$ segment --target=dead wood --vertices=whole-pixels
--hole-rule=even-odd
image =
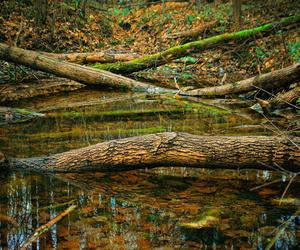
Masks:
[[[63,62],[53,58],[51,58],[34,51],[25,50],[14,46],[10,46],[2,43],[0,43],[0,59],[4,60],[8,62],[12,62],[30,67],[34,69],[39,70],[56,75],[57,76],[67,78],[88,85],[100,85],[108,87],[121,88],[129,89],[135,91],[158,92],[172,92],[172,90],[162,89],[148,84],[133,80],[129,78],[119,75],[114,74],[110,72],[68,62]]]
[[[288,67],[271,72],[234,83],[219,86],[196,89],[189,91],[184,92],[183,90],[179,92],[180,95],[195,96],[205,96],[209,97],[216,96],[222,96],[230,94],[234,94],[248,92],[254,90],[262,89],[270,91],[274,90],[276,92],[283,88],[287,88],[290,84],[296,81],[300,80],[300,62],[295,64]]]
[[[17,101],[23,99],[36,97],[41,96],[46,96],[51,95],[55,93],[73,91],[84,87],[86,86],[75,81],[63,78],[53,77],[55,78],[44,79],[40,79],[33,81],[16,84],[2,84],[0,87],[0,103],[12,101]]]
[[[215,168],[235,169],[246,168],[263,169],[276,168],[280,167],[293,172],[299,172],[300,168],[300,138],[293,138],[265,136],[201,136],[184,133],[166,132],[136,137],[114,140],[93,145],[87,147],[58,154],[47,157],[39,157],[24,159],[12,159],[9,166],[12,168],[21,168],[29,170],[51,172],[117,171],[165,166],[179,166],[216,169]]]
[[[178,89],[181,87],[193,86],[193,88],[197,88],[211,86],[211,84],[209,81],[205,80],[203,76],[197,73],[195,73],[191,71],[179,72],[174,71],[176,70],[166,70],[158,68],[154,69],[152,69],[136,72],[132,74],[131,75],[138,79],[146,80],[148,82],[154,82],[160,85],[165,87],[174,89]]]
[[[95,68],[106,70],[117,73],[130,73],[138,71],[149,68],[155,67],[166,64],[172,61],[172,60],[180,58],[192,53],[206,49],[218,45],[218,44],[235,40],[247,39],[251,38],[252,39],[258,36],[267,35],[282,27],[285,27],[293,23],[298,23],[300,20],[300,15],[296,15],[289,17],[283,18],[277,22],[265,24],[251,29],[247,29],[236,32],[229,33],[225,33],[211,37],[200,40],[195,41],[172,47],[164,51],[149,55],[144,56],[127,62],[122,62],[103,64],[95,64]]]
[[[47,223],[37,228],[30,238],[29,238],[20,246],[20,250],[25,250],[29,248],[31,244],[37,240],[40,236],[50,230],[51,227],[55,224],[61,220],[66,216],[76,209],[78,207],[75,205],[71,205],[70,207],[65,210],[57,216],[51,220]]]
[[[277,107],[292,106],[297,108],[300,109],[300,107],[295,106],[296,101],[300,96],[300,86],[299,84],[294,88],[286,92],[280,93],[279,93],[273,98],[269,101],[269,105],[270,105],[273,107]]]
[[[120,61],[127,61],[135,59],[141,56],[137,55],[139,54],[129,52],[109,51],[102,51],[102,52],[80,53],[70,53],[60,54],[54,53],[42,52],[40,53],[44,55],[53,58],[75,63],[97,63],[95,62],[102,63],[112,63]]]
[[[172,34],[169,35],[168,38],[175,38],[190,37],[195,38],[199,36],[203,33],[212,28],[216,26],[219,22],[218,20],[214,20],[194,29],[189,30]]]

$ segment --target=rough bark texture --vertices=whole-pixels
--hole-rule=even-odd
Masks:
[[[80,82],[84,84],[102,85],[117,88],[123,88],[130,89],[136,91],[161,92],[169,92],[168,90],[160,88],[155,87],[151,85],[136,81],[126,77],[114,74],[113,73],[84,66],[68,62],[63,62],[43,55],[37,52],[33,51],[26,50],[16,47],[0,43],[0,59],[10,62],[12,62],[30,67],[34,69],[54,74],[59,77],[63,77]]]
[[[252,29],[248,29],[237,32],[231,33],[226,33],[208,38],[201,40],[188,43],[170,48],[162,52],[146,56],[126,62],[120,62],[109,64],[96,64],[95,67],[99,69],[107,70],[113,72],[130,73],[148,68],[155,67],[165,64],[173,60],[187,55],[193,52],[199,51],[220,43],[237,39],[253,38],[257,35],[264,35],[277,30],[281,27],[288,25],[294,22],[300,22],[300,15],[296,15],[298,16],[294,16],[281,19],[279,22],[266,24]]]
[[[195,89],[190,91],[184,92],[181,91],[179,94],[183,95],[192,96],[221,96],[229,94],[241,93],[246,92],[257,89],[272,90],[274,89],[278,92],[281,88],[288,87],[288,84],[292,83],[300,79],[300,62],[290,66],[282,69],[265,74],[254,77],[231,84],[227,84],[220,86],[203,88],[199,89]]]
[[[0,103],[11,101],[17,101],[22,99],[31,98],[39,96],[47,96],[55,93],[69,91],[73,91],[85,87],[85,85],[79,83],[72,80],[67,79],[63,78],[51,78],[49,79],[39,79],[38,82],[27,82],[21,83],[17,85],[13,84],[2,84],[0,87]]]
[[[273,106],[278,106],[282,107],[283,106],[287,106],[296,102],[296,101],[300,96],[300,88],[300,84],[298,84],[299,86],[296,87],[286,92],[277,94],[276,96],[269,101],[269,104]]]
[[[162,166],[177,166],[213,168],[225,168],[230,169],[249,168],[264,169],[279,166],[288,170],[298,172],[300,169],[300,152],[299,148],[300,138],[294,138],[292,143],[288,138],[256,136],[235,137],[198,136],[185,133],[166,132],[105,142],[83,148],[62,153],[47,157],[43,157],[11,160],[10,167],[22,168],[39,171],[56,172],[104,171],[117,171]]]
[[[112,63],[120,61],[127,61],[135,59],[141,56],[135,53],[124,52],[102,51],[102,52],[80,53],[75,53],[61,54],[42,52],[40,53],[42,54],[49,57],[64,60],[69,62],[78,63],[97,63],[95,62],[104,63]]]
[[[175,38],[188,37],[197,37],[199,36],[206,31],[216,26],[219,22],[218,20],[214,20],[202,26],[198,27],[194,29],[192,29],[185,31],[172,34],[167,37],[171,38]]]

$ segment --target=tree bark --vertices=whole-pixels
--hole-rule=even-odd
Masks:
[[[104,63],[110,63],[122,61],[129,61],[137,58],[141,56],[135,53],[123,52],[125,53],[119,52],[102,51],[102,52],[80,53],[71,53],[61,54],[53,53],[41,52],[41,55],[42,54],[49,57],[64,60],[69,62],[78,63],[97,63],[95,62]]]
[[[23,168],[29,170],[52,172],[73,172],[96,171],[117,171],[164,166],[179,166],[205,168],[217,168],[236,169],[245,168],[268,169],[281,167],[294,172],[299,172],[300,168],[300,138],[294,138],[291,140],[285,137],[275,137],[253,136],[238,137],[208,136],[200,136],[183,133],[167,132],[105,142],[79,149],[46,157],[40,157],[24,159],[16,159],[10,161],[10,168]]]
[[[60,78],[54,77],[56,78],[44,79],[39,79],[38,81],[30,82],[23,82],[16,85],[14,84],[2,84],[0,87],[0,103],[8,102],[13,101],[17,101],[22,99],[31,98],[39,96],[47,96],[56,93],[62,92],[73,91],[84,87],[86,86],[75,81],[69,80],[64,78]]]
[[[300,85],[299,83],[296,87],[288,91],[283,93],[279,93],[273,98],[269,101],[269,105],[271,105],[271,107],[275,107],[280,108],[287,106],[291,106],[295,107],[295,105],[293,105],[300,96]],[[300,107],[298,106],[297,106],[299,111]]]
[[[10,62],[12,62],[30,67],[34,69],[39,70],[53,74],[57,76],[66,78],[80,82],[87,85],[101,85],[109,87],[128,89],[135,91],[154,92],[172,92],[172,90],[165,89],[156,87],[148,84],[136,81],[126,77],[114,74],[109,72],[67,62],[62,62],[52,58],[45,56],[40,53],[33,51],[26,50],[16,47],[0,43],[0,59]]]
[[[38,27],[40,27],[46,24],[47,17],[48,11],[48,0],[36,0],[34,1],[35,15],[35,22]]]
[[[270,90],[268,91],[274,90],[277,92],[284,87],[288,87],[288,84],[292,83],[300,79],[300,62],[285,68],[268,73],[240,81],[235,83],[222,85],[221,86],[202,88],[184,92],[179,92],[180,95],[195,96],[209,96],[207,97],[216,96],[222,96],[226,95],[231,94],[241,93],[259,89]]]
[[[300,15],[297,15],[281,19],[279,22],[273,23],[269,23],[252,29],[248,29],[237,32],[230,33],[226,33],[208,38],[202,40],[196,41],[173,47],[161,52],[155,54],[149,55],[126,62],[120,62],[109,64],[95,64],[95,68],[106,70],[117,73],[130,73],[148,68],[155,67],[165,64],[173,60],[187,55],[194,52],[199,51],[220,43],[238,39],[254,38],[257,34],[259,36],[268,34],[273,31],[278,29],[279,27],[283,27],[295,22],[300,22]]]
[[[232,0],[233,17],[234,25],[234,30],[239,30],[239,29],[241,25],[242,10],[241,5],[241,0]]]

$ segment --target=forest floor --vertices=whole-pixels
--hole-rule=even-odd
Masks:
[[[61,53],[66,52],[90,52],[107,50],[116,51],[129,51],[144,55],[151,54],[190,41],[228,32],[234,31],[231,1],[218,1],[219,3],[204,3],[199,6],[193,5],[188,2],[167,2],[164,7],[161,3],[141,6],[137,5],[128,6],[116,5],[102,5],[92,0],[87,7],[85,18],[81,14],[81,10],[75,3],[68,4],[51,1],[46,26],[42,28],[36,27],[34,20],[34,8],[23,1],[17,1],[5,0],[0,3],[0,42],[33,50]],[[157,69],[145,71],[153,75],[153,82],[162,77],[161,72],[173,78],[178,76],[185,78],[187,83],[181,79],[183,85],[190,85],[196,82],[203,86],[220,84],[226,72],[226,83],[247,78],[251,76],[281,68],[300,60],[299,26],[295,25],[286,30],[276,32],[270,36],[220,44],[211,49],[196,53],[159,68],[160,74],[155,74]],[[296,14],[300,7],[300,2],[287,0],[273,1],[258,1],[244,2],[242,6],[243,16],[240,29],[251,28],[266,23],[276,21],[283,17]],[[172,34],[203,26],[214,20],[218,21],[218,25],[206,31],[198,37],[190,38],[171,38]],[[14,66],[2,62],[3,68],[0,72],[0,79],[9,80],[16,78]],[[24,77],[24,70],[20,69],[17,77]],[[133,74],[134,77],[143,77],[143,72]],[[196,81],[191,81],[196,77]]]

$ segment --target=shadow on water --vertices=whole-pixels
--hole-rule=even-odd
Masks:
[[[292,184],[287,195],[292,201],[280,206],[277,201],[286,186],[283,176],[267,171],[250,171],[208,170],[170,167],[115,173],[72,174],[47,175],[25,172],[12,172],[0,175],[0,249],[15,249],[31,235],[36,228],[46,223],[72,204],[78,204],[78,209],[53,226],[32,245],[32,249],[223,249],[263,249],[278,233],[282,224],[289,219],[289,225],[275,242],[275,249],[296,249],[299,244],[300,217],[293,215],[299,205],[300,188],[297,180]],[[30,104],[24,103],[24,107],[46,115],[23,123],[6,124],[0,127],[0,150],[12,157],[23,157],[47,155],[107,140],[164,131],[181,131],[206,135],[228,135],[241,134],[246,135],[271,134],[268,130],[260,125],[260,120],[250,120],[231,111],[193,102],[155,96],[106,93],[92,92],[84,92],[71,95],[32,101]],[[251,191],[251,188],[281,177],[282,182]]]

